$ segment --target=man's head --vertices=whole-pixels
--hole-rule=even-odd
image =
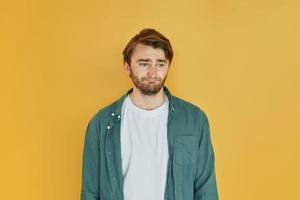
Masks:
[[[172,47],[168,39],[160,33],[153,29],[143,29],[129,41],[123,52],[124,60],[124,65],[125,69],[131,78],[136,87],[145,95],[153,95],[160,91],[164,84],[166,80],[169,67],[173,57],[173,52]]]

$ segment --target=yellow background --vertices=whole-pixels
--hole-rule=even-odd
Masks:
[[[131,81],[123,69],[121,52],[131,37],[143,28],[150,27],[155,28],[170,38],[175,51],[175,55],[166,84],[174,95],[190,101],[203,109],[209,117],[213,142],[215,150],[219,193],[221,200],[265,200],[300,199],[299,187],[300,173],[300,127],[299,123],[300,101],[300,38],[300,0],[236,0],[150,1],[138,0],[132,1],[72,0],[2,0],[0,4],[0,110],[1,114],[0,127],[1,138],[0,143],[0,189],[1,199],[10,200],[70,200],[79,199],[81,184],[81,168],[83,141],[86,127],[89,120],[100,108],[118,98],[131,87]]]

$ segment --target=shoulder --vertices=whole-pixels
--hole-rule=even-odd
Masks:
[[[115,101],[101,108],[93,114],[88,124],[99,128],[100,130],[100,126],[104,126],[102,125],[107,124],[111,116],[111,114],[115,109],[117,105],[118,101],[119,100],[115,100]]]
[[[204,120],[207,120],[207,115],[203,109],[199,106],[193,103],[178,97],[174,96],[172,96],[174,101],[175,106],[179,112],[185,112],[189,113],[194,116],[199,117]]]

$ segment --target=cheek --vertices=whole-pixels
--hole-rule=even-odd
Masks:
[[[162,69],[164,70],[159,71],[159,76],[161,77],[165,77],[167,75],[168,71],[167,69]]]
[[[136,78],[140,79],[144,77],[147,77],[147,73],[146,73],[142,71],[136,70],[131,72]]]

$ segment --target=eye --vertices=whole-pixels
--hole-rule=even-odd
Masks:
[[[146,67],[150,64],[147,63],[139,63],[139,66]]]
[[[165,63],[159,63],[158,66],[160,67],[164,67],[165,65]]]

